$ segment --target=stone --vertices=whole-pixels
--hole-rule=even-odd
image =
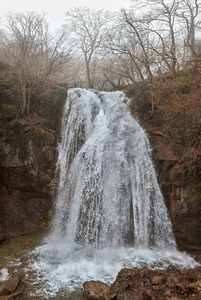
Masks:
[[[16,272],[14,272],[8,280],[5,285],[2,291],[1,292],[0,296],[6,296],[11,294],[15,291],[19,284],[21,279],[20,275]]]
[[[155,285],[157,285],[165,282],[165,276],[154,276],[152,280],[152,284]]]
[[[156,299],[153,291],[152,290],[148,290],[144,292],[143,295],[143,300],[155,300]]]
[[[189,284],[188,286],[189,290],[196,294],[201,293],[201,281],[197,281],[196,283]]]
[[[111,299],[116,299],[116,296],[124,292],[129,287],[131,280],[132,282],[133,283],[136,278],[138,278],[140,270],[135,268],[133,269],[123,268],[118,274],[113,284],[112,283],[109,290],[109,294]]]
[[[149,272],[149,270],[145,267],[141,269],[139,269],[139,277],[142,278],[147,277],[147,276]]]
[[[109,287],[107,284],[100,281],[89,281],[91,282],[86,282],[83,284],[84,290],[84,299],[87,300],[109,300]]]
[[[187,289],[187,288],[186,284],[182,283],[177,283],[176,285],[177,293],[183,294],[182,295],[186,293]]]
[[[166,279],[166,283],[169,288],[171,287],[175,287],[178,282],[179,284],[179,277],[175,276],[177,275],[170,274]]]

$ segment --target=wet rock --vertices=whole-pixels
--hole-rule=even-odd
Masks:
[[[198,267],[192,270],[186,271],[182,271],[174,267],[170,267],[166,270],[149,270],[145,268],[141,269],[133,268],[135,269],[123,269],[119,272],[115,281],[110,285],[109,292],[110,300],[165,300],[169,299],[174,300],[184,299],[184,298],[188,299],[201,300],[201,280],[193,283],[191,278],[199,278],[201,275],[201,267]]]
[[[0,295],[1,296],[7,296],[11,294],[15,291],[19,284],[21,279],[20,275],[16,272],[14,273],[13,273],[6,283]]]
[[[124,291],[128,290],[132,280],[132,282],[133,284],[135,278],[136,279],[137,279],[139,275],[139,269],[135,268],[134,269],[130,269],[124,268],[119,272],[115,281],[113,284],[111,284],[109,291],[110,299],[117,299],[117,295],[123,294],[124,292]],[[141,272],[142,274],[142,271]]]
[[[89,281],[91,282],[86,282],[83,284],[84,290],[84,299],[87,300],[109,300],[109,286],[106,284],[100,281]]]
[[[130,269],[125,268],[120,271],[115,281],[110,287],[109,291],[110,299],[113,300],[150,300],[148,299],[153,300],[155,299],[155,293],[152,289],[151,291],[152,286],[150,278],[149,279],[150,272],[147,268],[137,269],[138,268]]]

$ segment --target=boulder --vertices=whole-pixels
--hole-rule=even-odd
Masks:
[[[188,287],[189,290],[196,294],[200,293],[200,298],[201,296],[201,281],[197,281],[196,283],[189,284]]]
[[[84,299],[87,300],[109,300],[109,287],[107,284],[100,281],[89,281],[91,282],[86,282],[83,284],[84,290]]]

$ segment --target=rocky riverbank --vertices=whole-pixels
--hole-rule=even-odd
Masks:
[[[146,268],[122,269],[118,274],[115,281],[110,286],[107,284],[100,281],[91,281],[83,283],[83,291],[75,292],[68,294],[62,293],[63,295],[47,298],[50,299],[55,299],[82,300],[80,299],[90,300],[165,300],[172,299],[170,300],[188,299],[201,300],[201,267],[184,271],[179,270],[174,267],[170,267],[166,270],[150,270]],[[27,296],[26,289],[26,284],[21,279],[20,274],[14,272],[5,284],[0,292],[0,300],[15,299],[23,300],[28,299],[44,299],[40,297]]]
[[[183,271],[179,270],[174,267],[170,267],[166,270],[148,270],[147,268],[137,269],[122,269],[117,276],[115,281],[109,286],[101,282],[96,281],[86,282],[84,284],[84,299],[91,300],[135,300],[163,300],[170,299],[174,300],[185,299],[201,299],[201,266],[191,270]]]
[[[45,291],[46,286],[42,279],[40,284],[36,284],[37,278],[37,274],[32,270],[31,265],[33,262],[32,255],[32,250],[43,242],[45,235],[43,232],[30,235],[17,237],[0,245],[0,295],[4,289],[5,292],[5,285],[10,292],[0,296],[0,300],[12,299],[19,300],[42,300],[46,299],[51,300],[127,300],[169,300],[190,299],[201,300],[201,266],[187,270],[179,270],[174,267],[170,267],[166,270],[150,270],[146,268],[122,269],[118,274],[115,281],[109,285],[103,282],[97,281],[93,281],[85,282],[82,289],[70,293],[64,289],[53,296],[45,297],[45,293],[41,296],[41,292]],[[13,284],[12,277],[14,273],[19,273],[13,277],[17,279],[17,285]]]

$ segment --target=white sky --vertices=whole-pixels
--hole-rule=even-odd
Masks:
[[[113,11],[118,10],[123,7],[128,7],[132,4],[130,0],[0,0],[0,15],[1,19],[0,22],[3,22],[5,15],[9,12],[19,12],[34,11],[38,13],[43,13],[43,12],[47,13],[46,18],[50,25],[53,30],[59,27],[64,24],[65,18],[65,13],[69,10],[75,7],[84,6],[91,8],[95,8],[100,9],[104,8]]]

